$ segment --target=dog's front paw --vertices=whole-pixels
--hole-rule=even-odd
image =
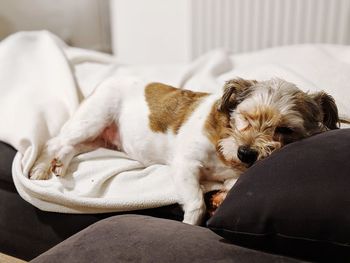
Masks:
[[[29,178],[35,180],[45,180],[49,178],[51,174],[58,176],[60,176],[64,175],[64,166],[62,162],[59,158],[53,158],[51,161],[41,162],[36,163],[31,170],[29,174]]]
[[[184,207],[184,216],[183,223],[185,223],[193,225],[199,225],[202,223],[206,210],[206,208],[204,202],[198,206]]]
[[[46,180],[49,178],[50,174],[50,170],[49,165],[48,165],[45,163],[35,163],[31,170],[30,170],[29,174],[29,178],[33,180]]]

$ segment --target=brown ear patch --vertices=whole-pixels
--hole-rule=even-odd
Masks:
[[[329,129],[338,129],[339,121],[338,111],[334,98],[325,92],[322,91],[312,95],[313,98],[319,106],[322,112],[323,116],[322,121],[325,126]]]
[[[258,82],[254,80],[247,80],[240,78],[236,78],[238,79],[233,79],[225,82],[223,94],[223,95],[219,102],[218,109],[219,111],[223,112],[228,113],[233,109],[248,96],[252,91],[252,86]]]
[[[166,133],[170,128],[174,133],[178,133],[179,129],[197,107],[203,98],[209,95],[208,93],[198,92],[187,90],[178,89],[161,83],[151,83],[145,87],[145,97],[150,111],[149,118],[149,125],[152,131]]]

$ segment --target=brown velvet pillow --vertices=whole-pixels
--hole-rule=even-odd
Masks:
[[[264,160],[251,167],[246,173],[242,175],[225,200],[207,224],[211,230],[234,243],[248,247],[302,258],[310,260],[334,262],[350,262],[350,129],[331,131],[288,145]]]

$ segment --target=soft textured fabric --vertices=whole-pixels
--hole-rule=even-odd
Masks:
[[[22,199],[18,194],[13,183],[11,172],[11,164],[16,152],[12,147],[0,142],[0,252],[11,255],[24,260],[30,260],[49,249],[60,242],[88,226],[102,219],[119,214],[121,213],[90,214],[65,214],[41,211]],[[176,205],[137,211],[132,211],[135,213],[176,220],[182,220],[183,214],[182,209]]]
[[[2,126],[0,130],[0,140],[11,145],[19,151],[13,163],[13,176],[16,187],[22,198],[44,211],[76,213],[97,213],[150,208],[177,203],[179,190],[174,188],[171,176],[161,164],[145,167],[120,152],[102,149],[77,156],[72,162],[67,175],[63,178],[53,177],[46,181],[34,181],[28,179],[28,172],[45,142],[51,137],[57,134],[62,126],[78,107],[80,102],[93,91],[98,84],[112,74],[118,77],[130,75],[146,78],[179,87],[200,91],[212,92],[221,89],[225,80],[237,77],[243,77],[261,80],[278,77],[294,82],[304,89],[313,91],[323,89],[334,96],[340,108],[340,113],[345,114],[350,112],[348,101],[350,90],[347,85],[350,81],[350,47],[342,46],[325,46],[311,45],[280,48],[242,55],[231,56],[223,51],[213,51],[186,65],[130,66],[120,65],[114,61],[112,57],[104,54],[68,47],[49,32],[22,32],[9,37],[0,43],[0,122]]]
[[[350,129],[330,131],[289,145],[275,153],[265,160],[257,163],[241,176],[213,217],[209,220],[208,225],[215,232],[236,244],[288,255],[302,257],[307,259],[330,262],[350,262],[350,135]]]
[[[114,217],[101,221],[89,227],[51,249],[32,261],[34,263],[51,262],[49,263],[61,262],[72,263],[77,262],[81,263],[120,262],[166,262],[171,263],[176,262],[187,263],[198,262],[202,263],[209,262],[251,263],[296,262],[300,261],[280,256],[260,252],[240,247],[227,243],[218,236],[205,228],[189,225],[174,221],[143,216],[128,215]]]
[[[41,148],[48,139],[57,134],[62,126],[78,107],[81,100],[90,94],[97,84],[112,74],[122,77],[131,74],[179,86],[184,85],[188,79],[204,74],[207,78],[212,80],[211,87],[218,89],[222,86],[214,81],[215,68],[225,71],[230,65],[226,62],[230,59],[221,52],[215,52],[199,60],[192,65],[173,68],[162,67],[155,71],[150,67],[143,71],[137,68],[120,67],[113,63],[112,57],[99,53],[69,48],[49,32],[27,32],[14,35],[0,43],[0,121],[3,125],[0,131],[0,140],[9,143],[19,151],[13,162],[13,178],[17,189],[22,198],[44,211],[75,213],[97,213],[117,211],[126,211],[158,207],[177,203],[178,195],[166,165],[153,165],[146,168],[138,162],[129,158],[124,153],[100,148],[95,151],[79,155],[71,164],[66,177],[60,178],[54,176],[45,181],[28,180],[28,172],[36,159]]]

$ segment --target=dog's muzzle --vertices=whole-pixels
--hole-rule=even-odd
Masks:
[[[258,152],[257,151],[253,149],[248,146],[244,145],[245,146],[240,146],[238,149],[237,156],[239,159],[241,161],[249,166],[250,166],[256,161],[258,156]]]

